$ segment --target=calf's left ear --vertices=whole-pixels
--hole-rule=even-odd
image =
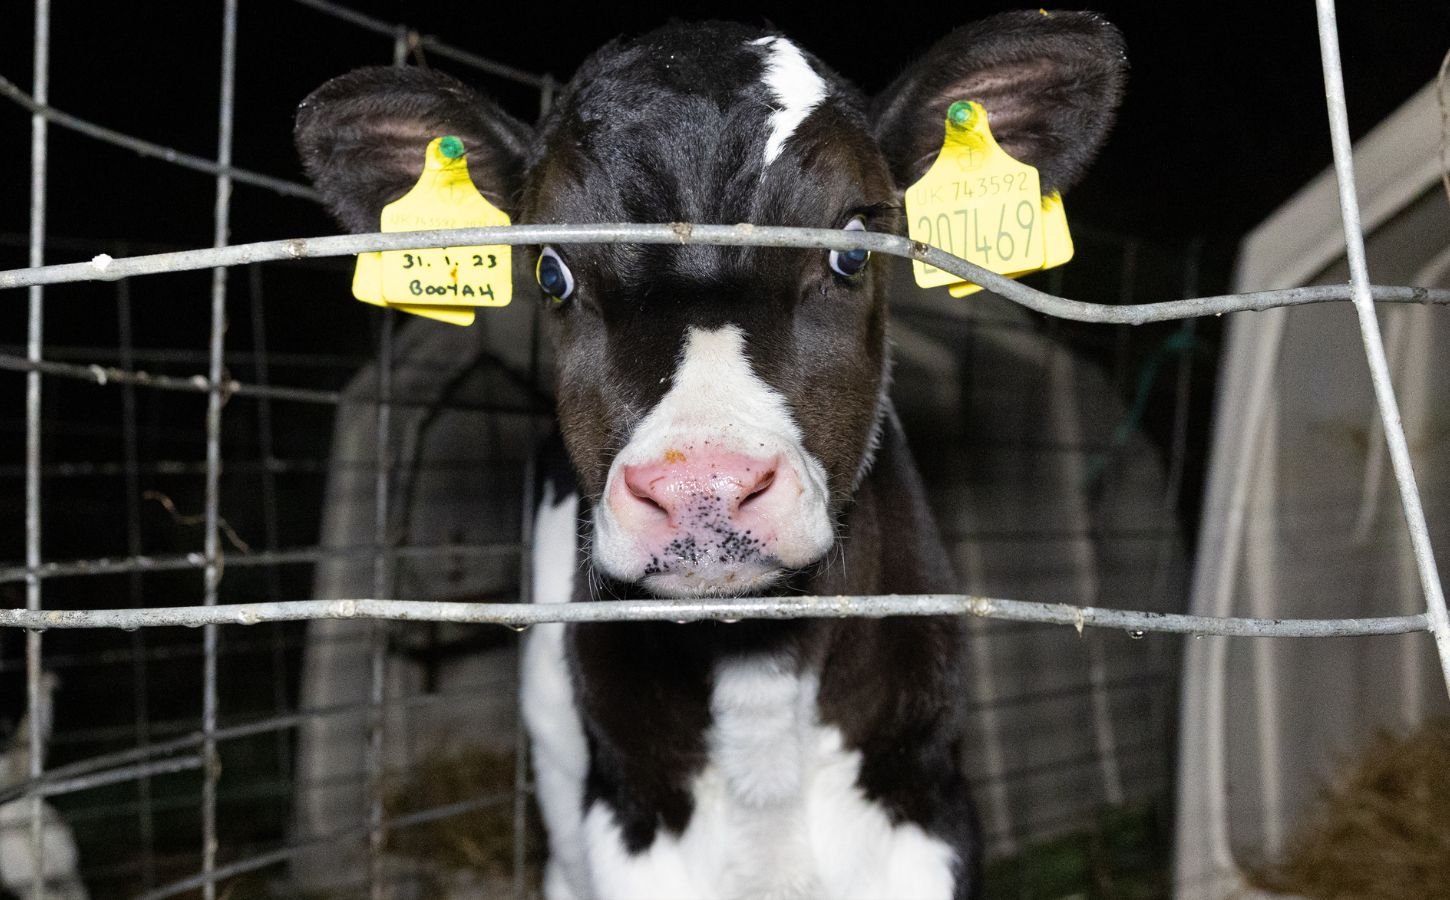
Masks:
[[[957,100],[974,100],[985,106],[995,139],[1009,155],[1038,169],[1043,193],[1064,190],[1080,178],[1107,137],[1122,95],[1127,66],[1122,37],[1115,27],[1096,14],[1087,12],[1047,12],[1035,10],[1000,14],[957,29],[945,37],[873,101],[872,128],[902,189],[917,181],[933,163],[941,146],[948,107]]]

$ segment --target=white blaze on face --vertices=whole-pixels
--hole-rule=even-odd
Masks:
[[[771,117],[771,130],[765,145],[764,163],[767,168],[778,156],[785,142],[810,113],[828,94],[827,84],[812,68],[798,47],[784,37],[773,36],[750,41],[751,45],[767,48],[764,79],[775,101],[775,110]]]
[[[755,374],[745,353],[744,336],[736,325],[713,330],[690,328],[670,390],[642,420],[611,465],[604,492],[605,501],[594,507],[594,562],[605,574],[625,582],[644,582],[661,593],[691,594],[738,593],[770,583],[782,568],[798,568],[814,562],[826,553],[835,538],[827,508],[828,492],[826,469],[804,447],[802,434],[783,395]],[[674,453],[731,454],[777,461],[780,485],[790,484],[789,501],[777,505],[762,559],[755,569],[740,573],[745,579],[718,583],[709,580],[681,586],[668,576],[652,575],[645,579],[647,568],[663,549],[658,532],[648,535],[626,527],[614,513],[610,500],[622,484],[624,468],[657,463]]]

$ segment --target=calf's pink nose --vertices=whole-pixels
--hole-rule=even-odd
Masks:
[[[684,453],[672,450],[657,462],[622,467],[625,490],[613,498],[617,513],[641,523],[666,517],[670,526],[677,528],[691,524],[690,520],[710,518],[737,524],[749,516],[750,507],[765,499],[776,481],[778,461],[730,453]]]

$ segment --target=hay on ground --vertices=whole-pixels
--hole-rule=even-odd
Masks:
[[[1318,809],[1295,833],[1282,860],[1249,873],[1251,882],[1262,889],[1320,900],[1406,900],[1410,898],[1450,898],[1450,719],[1430,722],[1402,739],[1382,734],[1367,750],[1344,766],[1337,783],[1327,787]]]

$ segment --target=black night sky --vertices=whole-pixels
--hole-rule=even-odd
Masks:
[[[1186,2],[1097,4],[1125,32],[1132,71],[1119,125],[1094,172],[1073,194],[1073,218],[1116,232],[1164,237],[1201,235],[1231,242],[1330,162],[1312,3]],[[894,6],[889,16],[843,5],[583,4],[498,6],[452,0],[370,0],[352,6],[524,69],[566,78],[589,51],[616,34],[644,30],[667,19],[712,17],[773,22],[868,91],[882,88],[914,54],[951,26],[1016,4],[981,3],[966,11]],[[66,111],[200,155],[215,155],[220,3],[90,4],[57,3],[53,15],[51,102]],[[301,177],[290,143],[291,109],[315,85],[356,65],[388,62],[391,43],[285,0],[241,4],[236,156],[237,164],[290,178]],[[202,246],[210,240],[211,181],[156,163],[120,181],[111,175],[119,151],[56,128],[53,132],[52,233],[56,236],[118,238]],[[1340,23],[1352,130],[1360,135],[1433,77],[1450,40],[1450,5],[1422,0],[1397,4],[1342,3]],[[331,223],[305,202],[282,200],[245,188],[238,191],[234,241],[333,232]],[[0,160],[6,173],[0,232],[24,233],[27,221],[27,116],[5,102],[0,105]],[[28,4],[15,2],[0,17],[0,74],[28,88],[32,25]],[[527,120],[534,103],[529,91],[475,78],[476,83]]]

